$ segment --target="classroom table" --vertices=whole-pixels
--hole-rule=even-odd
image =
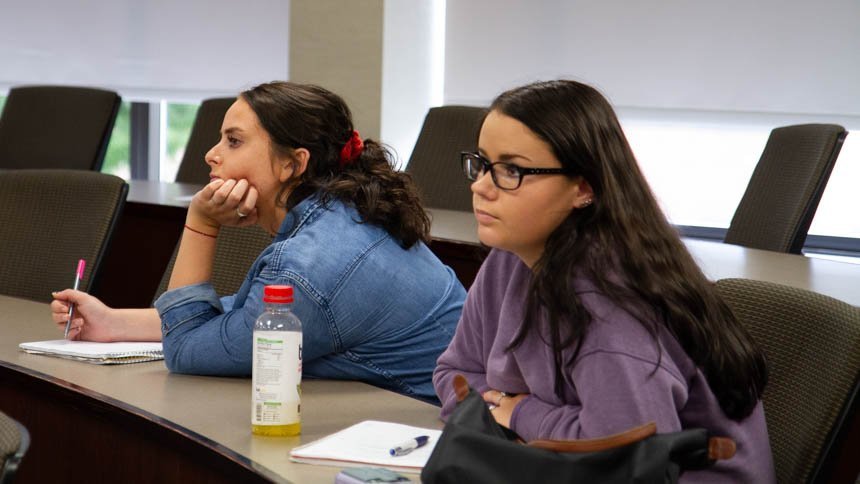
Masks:
[[[130,180],[128,197],[121,213],[110,244],[105,254],[100,277],[92,291],[111,307],[135,308],[149,307],[182,232],[187,210],[191,198],[203,185],[140,180]]]
[[[95,292],[109,305],[115,307],[149,307],[153,297],[181,234],[190,197],[203,185],[140,180],[130,180],[128,198],[110,247],[105,258],[102,275]],[[710,279],[737,277],[771,281],[808,289],[860,306],[860,292],[854,288],[860,279],[860,265],[850,264],[815,258],[745,248],[713,241],[685,239],[687,247]],[[472,213],[468,212],[428,208],[432,221],[430,247],[442,261],[452,267],[466,287],[470,286],[488,250],[480,245],[477,236],[477,224]]]
[[[331,482],[338,469],[291,463],[287,459],[288,449],[366,419],[386,420],[439,429],[438,409],[425,403],[356,382],[308,381],[303,383],[304,434],[299,438],[279,439],[252,436],[249,431],[250,380],[168,374],[161,362],[112,367],[104,367],[18,352],[18,342],[53,339],[59,336],[48,320],[48,305],[0,296],[0,408],[30,427],[35,437],[29,456],[40,465],[35,469],[22,468],[21,482],[76,480],[174,480]],[[822,293],[860,307],[860,265],[752,249],[720,243],[688,239],[684,242],[709,279],[740,277],[777,282]],[[461,265],[458,276],[473,277],[485,252],[478,243],[475,218],[468,212],[428,209],[433,220],[431,245],[438,254],[445,252]],[[181,226],[187,201],[175,197],[192,194],[197,189],[153,182],[133,183],[129,203],[154,218],[160,216]]]
[[[24,424],[32,434],[31,446],[20,467],[17,482],[332,482],[341,468],[289,462],[290,449],[368,419],[389,421],[429,428],[442,428],[437,406],[358,382],[305,380],[302,385],[302,434],[298,437],[281,438],[253,436],[250,431],[251,405],[251,379],[170,374],[162,361],[127,365],[105,366],[20,352],[17,345],[21,342],[61,338],[49,319],[49,305],[0,295],[0,409]]]
[[[720,242],[685,238],[684,243],[706,276],[712,280],[727,278],[744,278],[774,282],[809,290],[830,296],[860,307],[860,265],[817,258],[748,248]],[[433,222],[431,233],[434,239],[458,247],[467,254],[478,246],[477,223],[472,213],[448,210],[429,209]],[[469,269],[476,271],[478,267],[473,267]]]

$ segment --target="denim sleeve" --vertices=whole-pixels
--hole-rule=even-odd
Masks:
[[[208,283],[201,283],[175,289],[164,293],[154,304],[160,315],[165,362],[170,372],[209,375],[249,375],[251,370],[251,342],[253,323],[259,313],[240,308],[225,312],[213,287]]]
[[[232,310],[235,302],[236,295],[222,296],[220,300],[222,307],[225,312]]]
[[[263,290],[266,284],[289,284],[294,286],[295,300],[292,309],[302,322],[304,363],[309,363],[315,359],[338,351],[338,341],[327,305],[317,297],[303,282],[282,276],[275,278],[258,274],[251,284],[249,292],[243,300],[236,298],[223,298],[224,302],[234,305],[229,311],[224,311],[221,302],[210,283],[196,284],[165,292],[154,304],[161,318],[163,347],[166,365],[171,372],[206,375],[239,376],[250,375],[252,364],[252,339],[254,323],[265,307],[262,301]]]

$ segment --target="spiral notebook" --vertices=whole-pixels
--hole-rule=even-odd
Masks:
[[[20,343],[19,348],[29,353],[53,356],[77,360],[95,364],[127,364],[159,360],[163,359],[162,342],[111,342],[107,343],[63,340],[45,341]]]

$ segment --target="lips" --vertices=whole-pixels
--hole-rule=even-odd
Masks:
[[[498,219],[494,216],[484,211],[475,208],[474,212],[476,219],[479,224],[483,224],[490,223]]]

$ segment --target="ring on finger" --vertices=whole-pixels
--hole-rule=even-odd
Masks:
[[[498,405],[490,403],[487,404],[488,410],[492,411],[498,407]]]
[[[500,395],[495,405],[498,406],[500,406],[503,398],[509,396],[505,393],[507,392],[500,392],[499,391]]]
[[[239,218],[243,218],[247,216],[247,214],[243,213],[242,213],[238,208],[236,212],[239,217]]]

